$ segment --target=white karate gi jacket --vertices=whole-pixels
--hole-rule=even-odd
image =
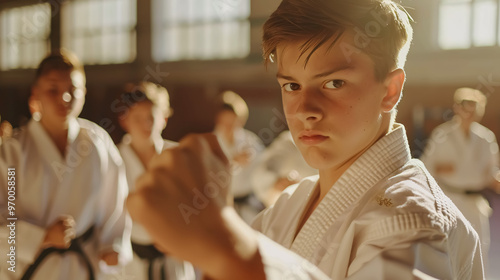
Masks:
[[[482,247],[483,256],[487,257],[490,243],[489,217],[492,212],[486,199],[479,194],[467,194],[466,191],[479,191],[489,186],[499,168],[499,149],[494,133],[487,128],[475,122],[471,124],[469,139],[464,134],[457,119],[453,119],[435,128],[428,141],[421,159],[429,171],[434,177],[445,193],[456,205],[473,226],[480,236]],[[437,174],[435,167],[440,164],[451,164],[455,167],[453,172],[445,174]]]
[[[395,129],[372,146],[340,177],[311,215],[295,238],[296,229],[314,190],[317,186],[318,176],[310,177],[285,190],[274,206],[267,209],[255,219],[253,226],[274,242],[261,236],[259,246],[268,279],[368,279],[484,279],[478,236],[457,208],[443,193],[420,161],[411,158],[404,127],[398,124]],[[292,253],[281,248],[277,244],[289,249]],[[319,273],[318,267],[324,274]]]
[[[125,263],[131,259],[130,234],[131,220],[124,210],[124,203],[128,190],[123,163],[118,151],[107,132],[97,125],[84,119],[73,119],[69,124],[67,153],[64,159],[50,137],[40,123],[32,120],[12,138],[5,141],[0,147],[0,238],[0,279],[20,279],[29,265],[37,258],[47,228],[55,222],[60,215],[72,215],[76,222],[76,237],[80,236],[94,225],[94,232],[91,238],[82,246],[92,265],[96,277],[100,276],[99,255],[108,250],[113,249],[119,252],[120,263]],[[60,257],[57,253],[51,255],[39,266],[32,279],[50,280],[88,280],[87,269],[81,264],[81,260],[73,253],[68,253]],[[6,167],[16,167],[15,217],[17,217],[16,226],[16,273],[8,271],[6,263],[8,246],[5,242],[9,233],[7,218],[12,218],[7,211],[7,186]]]
[[[139,176],[145,172],[145,167],[131,146],[130,143],[130,135],[125,135],[118,147],[123,159],[126,169],[127,179],[130,193],[135,191],[135,183]],[[179,261],[167,256],[164,263],[167,279],[190,280],[195,280],[194,269],[190,263]],[[135,279],[148,279],[149,262],[141,259],[135,254],[133,260],[126,267],[123,272],[121,272],[117,275],[120,280],[120,276],[124,276]],[[131,240],[135,243],[142,245],[152,245],[153,241],[143,226],[133,220]],[[158,139],[155,143],[155,148],[158,154],[164,150],[178,145],[178,143],[168,140]],[[161,268],[162,263],[155,263],[155,268]],[[159,269],[154,269],[155,275],[159,275]],[[118,279],[112,276],[111,279]]]

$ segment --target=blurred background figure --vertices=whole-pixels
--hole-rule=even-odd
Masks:
[[[15,214],[17,218],[15,231],[17,256],[15,273],[4,269],[0,269],[0,279],[101,279],[104,271],[116,269],[131,259],[130,236],[131,221],[123,207],[128,191],[124,168],[119,152],[106,131],[94,123],[78,117],[84,105],[86,91],[84,70],[76,56],[69,52],[61,50],[53,52],[42,60],[37,70],[29,101],[32,118],[26,126],[22,127],[0,146],[0,165],[15,168],[16,186],[15,212],[7,212],[7,184],[0,184],[0,236],[7,238],[7,219]],[[7,254],[7,246],[0,246],[2,264]],[[1,182],[8,182],[1,172]]]
[[[427,144],[421,159],[444,191],[453,201],[471,223],[478,233],[481,240],[483,257],[486,266],[490,242],[489,216],[491,215],[491,208],[481,192],[488,187],[495,187],[498,183],[499,157],[499,150],[495,135],[487,128],[478,123],[482,118],[485,112],[485,107],[487,102],[486,97],[481,91],[470,88],[460,88],[455,91],[453,104],[454,118],[434,129]]]
[[[318,174],[318,170],[312,168],[306,163],[293,141],[290,131],[286,130],[281,133],[263,153],[260,161],[254,172],[252,179],[256,195],[264,204],[267,207],[273,204],[284,189],[293,184],[297,183],[304,178],[310,176]]]
[[[259,201],[254,194],[252,183],[252,175],[254,170],[257,165],[259,156],[265,147],[259,137],[249,130],[244,129],[248,116],[248,108],[246,102],[237,94],[231,91],[227,91],[222,94],[222,104],[215,118],[215,126],[214,133],[217,137],[222,148],[231,163],[232,178],[231,187],[234,198],[235,208],[242,218],[248,223],[263,209],[263,205]]]
[[[165,129],[168,119],[172,114],[168,91],[163,87],[150,82],[143,82],[137,85],[128,85],[125,93],[121,96],[121,100],[128,100],[128,107],[120,112],[119,119],[120,124],[126,133],[118,147],[124,161],[130,191],[135,191],[135,181],[142,174],[153,157],[166,149],[176,146],[176,142],[163,139],[161,133]],[[188,280],[195,279],[194,269],[189,263],[177,260],[167,256],[156,249],[149,235],[141,225],[135,222],[133,224],[131,238],[134,257],[132,261],[118,277],[125,276],[134,279],[162,280],[171,279]]]

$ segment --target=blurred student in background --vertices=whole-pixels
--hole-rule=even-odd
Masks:
[[[15,272],[6,270],[7,246],[0,246],[1,257],[0,279],[99,279],[103,270],[125,263],[131,259],[130,236],[131,221],[124,208],[124,201],[128,193],[125,171],[119,152],[107,132],[96,124],[78,117],[84,104],[86,91],[84,70],[76,57],[69,52],[61,50],[52,53],[42,60],[37,70],[29,101],[32,118],[27,125],[14,132],[12,138],[4,140],[0,147],[0,166],[15,167],[16,193],[15,205],[16,229],[16,263]],[[7,185],[2,183],[0,187],[0,235],[2,240],[7,240],[9,219],[14,213],[7,213]],[[6,174],[0,172],[1,182],[7,182]]]
[[[163,139],[161,133],[165,129],[168,119],[172,114],[168,92],[164,87],[148,82],[143,82],[137,85],[129,85],[122,99],[129,100],[127,109],[122,111],[119,117],[120,126],[127,132],[118,147],[124,161],[130,191],[134,191],[135,181],[142,174],[153,157],[166,149],[177,146],[176,142]],[[121,274],[136,279],[163,280],[170,279],[188,280],[195,279],[193,267],[188,263],[166,256],[155,248],[149,235],[141,225],[134,221],[131,238],[134,255],[133,260]]]
[[[249,114],[246,102],[237,94],[231,91],[227,91],[222,94],[222,104],[215,118],[215,127],[214,132],[223,150],[231,163],[231,189],[234,196],[234,204],[235,208],[242,218],[248,223],[264,208],[253,193],[252,174],[257,165],[259,156],[265,147],[259,137],[249,130],[244,129]]]
[[[252,179],[257,197],[263,202],[266,207],[272,205],[277,199],[283,190],[289,186],[300,182],[303,178],[318,174],[318,170],[309,166],[301,155],[294,142],[290,131],[286,130],[281,133],[263,153],[260,161],[253,174]]]
[[[460,88],[455,91],[453,109],[455,114],[452,120],[442,124],[433,130],[421,159],[444,191],[453,201],[478,233],[481,241],[483,257],[486,267],[490,240],[489,216],[492,214],[488,202],[481,193],[485,188],[492,187],[498,184],[499,156],[498,145],[494,133],[479,123],[485,113],[486,97],[481,91],[470,88]]]

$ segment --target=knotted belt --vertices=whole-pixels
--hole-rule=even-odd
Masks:
[[[54,253],[62,255],[68,252],[73,252],[77,254],[84,262],[89,274],[89,280],[95,280],[94,272],[91,263],[82,248],[82,244],[89,240],[92,235],[94,230],[94,226],[91,226],[85,233],[78,237],[72,240],[70,246],[66,249],[50,247],[43,250],[39,255],[35,261],[26,271],[21,279],[24,280],[29,280],[34,274],[36,270],[41,264],[45,258]]]
[[[137,256],[142,259],[147,260],[149,265],[148,270],[148,278],[149,280],[153,280],[154,279],[153,275],[153,269],[154,261],[161,258],[165,257],[164,253],[163,253],[159,251],[152,245],[143,245],[133,242],[131,242],[133,251],[134,251]],[[167,278],[165,274],[165,264],[164,261],[161,267],[161,272],[160,279],[163,280],[167,280]]]

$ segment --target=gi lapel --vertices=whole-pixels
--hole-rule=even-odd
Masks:
[[[314,263],[318,263],[319,259],[318,253],[323,254],[327,251],[323,247],[329,245],[324,242],[334,237],[326,236],[327,231],[334,226],[340,227],[340,224],[335,225],[340,216],[356,203],[365,193],[382,179],[402,166],[411,159],[410,152],[403,125],[398,125],[392,132],[382,138],[377,142],[358,159],[339,179],[330,190],[311,215],[298,234],[292,245],[291,250]]]

